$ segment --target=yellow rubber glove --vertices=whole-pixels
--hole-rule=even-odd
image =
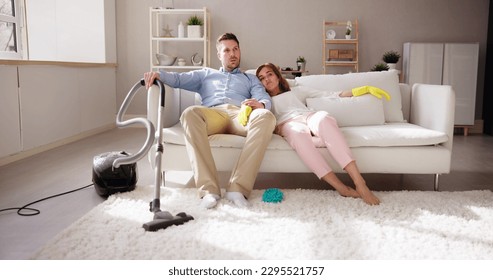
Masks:
[[[252,111],[252,109],[251,107],[246,105],[242,105],[240,111],[238,115],[238,121],[241,125],[246,126],[246,125],[248,121],[249,116]]]
[[[376,97],[380,99],[381,99],[383,95],[388,100],[390,100],[390,95],[385,91],[379,88],[372,86],[361,86],[363,87],[353,88],[352,90],[353,96],[360,96],[369,93]]]

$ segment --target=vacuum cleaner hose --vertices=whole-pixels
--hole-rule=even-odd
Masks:
[[[113,168],[118,168],[120,165],[132,163],[136,162],[146,155],[153,144],[155,132],[155,129],[152,123],[148,119],[140,117],[127,120],[123,120],[123,117],[131,102],[133,98],[138,91],[141,86],[145,85],[144,81],[142,80],[135,84],[127,95],[120,108],[117,114],[116,121],[116,125],[121,128],[129,126],[135,124],[140,124],[145,126],[147,130],[147,135],[145,143],[143,147],[136,153],[128,156],[115,159],[113,163]],[[164,90],[164,86],[161,81],[157,80],[153,82],[159,86],[161,92]]]

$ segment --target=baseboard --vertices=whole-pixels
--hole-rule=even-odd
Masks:
[[[88,137],[110,130],[117,126],[114,124],[109,124],[98,128],[83,132],[73,136],[66,138],[44,145],[31,149],[14,154],[6,157],[0,158],[0,167],[14,162],[19,160],[24,159],[43,152],[65,145]]]

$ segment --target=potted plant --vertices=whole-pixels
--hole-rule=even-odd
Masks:
[[[347,21],[346,29],[345,38],[347,39],[351,39],[352,25],[351,21]]]
[[[378,63],[374,65],[371,69],[371,71],[385,71],[389,70],[389,68],[387,64],[385,63]]]
[[[194,15],[190,17],[187,22],[188,26],[187,25],[188,37],[191,38],[200,38],[202,37],[201,32],[201,27],[203,24],[203,22],[198,16]]]
[[[396,51],[388,51],[383,54],[382,60],[388,65],[390,69],[395,69],[396,64],[399,60],[400,58],[400,54]]]
[[[303,72],[305,71],[306,61],[304,57],[303,56],[299,56],[296,61],[297,63],[297,67],[298,71],[302,71]]]

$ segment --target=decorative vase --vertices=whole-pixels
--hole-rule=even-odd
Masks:
[[[297,62],[297,70],[303,72],[305,71],[306,62]]]
[[[351,35],[345,35],[345,39],[351,39]]]
[[[190,25],[186,27],[188,28],[187,29],[188,33],[187,32],[188,38],[200,38],[202,37],[201,32],[201,26],[199,25]]]
[[[184,26],[182,22],[180,21],[179,25],[178,26],[178,36],[179,38],[183,38],[185,37]]]

